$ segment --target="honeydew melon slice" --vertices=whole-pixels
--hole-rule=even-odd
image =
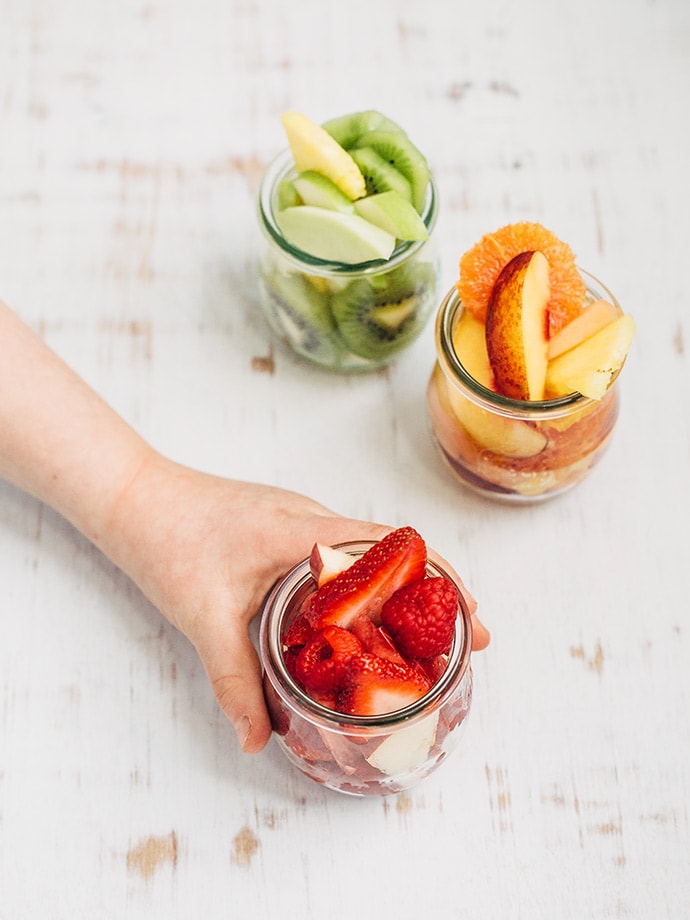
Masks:
[[[276,221],[285,238],[295,247],[320,259],[351,264],[390,258],[397,242],[393,235],[370,223],[360,216],[308,205],[285,208],[276,215]]]
[[[282,121],[293,156],[296,168],[299,173],[309,170],[314,170],[326,176],[352,200],[364,196],[366,189],[364,178],[359,168],[349,153],[320,126],[301,113],[294,110],[283,113]]]
[[[355,212],[367,220],[392,234],[399,240],[407,241],[428,240],[428,231],[425,224],[412,204],[396,191],[388,191],[365,197],[354,203]]]

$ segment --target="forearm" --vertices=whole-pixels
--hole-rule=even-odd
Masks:
[[[119,496],[152,452],[150,447],[4,304],[0,302],[0,476],[50,505],[101,548],[104,532]]]

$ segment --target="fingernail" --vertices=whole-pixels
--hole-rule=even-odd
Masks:
[[[234,727],[240,744],[243,750],[251,732],[251,721],[248,716],[244,716],[238,720]]]

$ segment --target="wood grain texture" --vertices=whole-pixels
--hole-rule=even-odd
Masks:
[[[200,468],[297,489],[349,515],[414,525],[459,569],[477,597],[494,642],[475,662],[475,701],[461,750],[436,774],[408,795],[363,802],[329,793],[290,771],[275,746],[253,759],[239,754],[194,653],[123,576],[51,511],[0,483],[0,920],[101,918],[350,917],[376,899],[385,916],[549,920],[683,918],[690,908],[690,636],[687,619],[690,590],[690,424],[686,264],[690,230],[690,8],[684,0],[582,0],[578,4],[383,0],[335,5],[314,0],[127,0],[120,2],[0,0],[0,295],[161,451]],[[580,488],[541,508],[503,508],[459,491],[439,462],[428,436],[423,394],[434,356],[432,329],[388,371],[354,378],[324,374],[298,362],[272,339],[257,309],[255,196],[262,171],[284,142],[278,116],[291,105],[318,119],[373,106],[401,122],[428,154],[442,196],[438,230],[445,285],[453,285],[460,253],[485,232],[515,219],[538,219],[572,245],[582,265],[604,281],[637,321],[638,336],[624,374],[623,407],[613,446],[597,471]]]

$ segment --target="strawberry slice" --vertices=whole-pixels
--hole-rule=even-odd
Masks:
[[[407,658],[428,659],[447,653],[451,647],[458,610],[458,589],[452,581],[442,576],[422,580],[406,586],[390,597],[381,611],[381,620],[390,633],[397,649]]]
[[[393,531],[374,545],[348,568],[324,584],[312,597],[306,611],[307,618],[315,629],[331,624],[350,629],[359,613],[364,612],[376,623],[383,605],[397,590],[414,581],[424,577],[426,562],[426,546],[421,536],[412,527],[404,527]]]
[[[410,705],[426,693],[430,688],[430,682],[419,672],[406,665],[400,665],[365,652],[351,662],[346,686],[338,696],[337,709],[344,713],[354,715],[378,715],[396,711]]]

